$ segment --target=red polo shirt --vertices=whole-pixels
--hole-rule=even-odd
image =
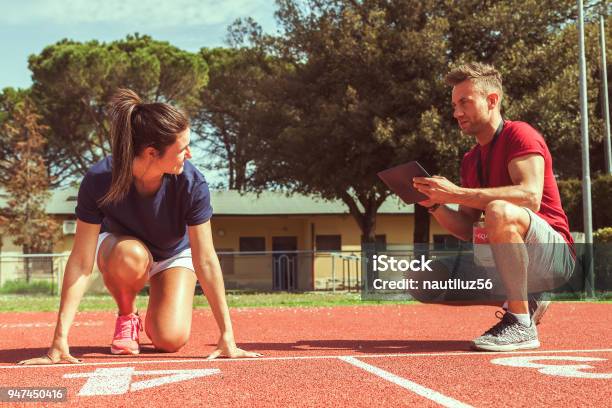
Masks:
[[[567,217],[562,207],[558,187],[553,173],[552,158],[544,139],[538,132],[527,123],[516,121],[505,121],[504,126],[491,150],[491,143],[481,147],[478,143],[468,152],[464,155],[461,166],[461,183],[464,188],[481,188],[478,172],[478,158],[479,154],[484,178],[487,182],[487,187],[497,187],[513,185],[508,169],[509,162],[518,157],[533,154],[539,154],[544,158],[545,166],[543,191],[540,209],[536,214],[546,221],[551,227],[562,235],[567,243],[573,243],[569,228]]]

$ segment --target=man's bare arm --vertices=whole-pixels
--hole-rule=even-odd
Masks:
[[[507,167],[514,185],[494,188],[474,189],[464,189],[458,196],[457,203],[469,207],[484,210],[488,203],[494,200],[502,200],[510,202],[519,206],[528,208],[536,212],[539,210],[543,191],[544,179],[544,161],[543,157],[537,154],[533,154],[513,159]]]
[[[531,154],[514,159],[508,164],[508,169],[513,185],[493,188],[465,188],[457,186],[445,178],[437,176],[429,178],[414,178],[414,184],[417,189],[428,196],[430,201],[440,203],[453,203],[479,210],[484,210],[491,201],[502,200],[510,202],[519,206],[526,207],[534,211],[538,211],[540,207],[544,182],[544,158],[538,154]]]

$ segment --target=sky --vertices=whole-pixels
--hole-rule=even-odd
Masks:
[[[155,40],[166,41],[179,48],[189,51],[196,51],[203,47],[224,46],[227,33],[227,27],[238,18],[252,17],[261,25],[264,32],[273,33],[277,30],[274,15],[276,8],[274,0],[168,0],[164,1],[138,0],[0,0],[0,90],[6,87],[27,88],[32,82],[27,60],[30,55],[40,53],[45,47],[65,38],[83,42],[94,40],[108,42],[124,38],[129,34],[137,33],[151,35]],[[225,172],[207,170],[206,177],[211,184],[225,183]],[[204,156],[196,149],[194,158]]]
[[[238,18],[252,17],[260,24],[265,32],[273,33],[276,29],[274,17],[275,5],[273,0],[170,0],[164,1],[140,0],[0,0],[0,90],[6,87],[27,88],[32,84],[27,61],[29,55],[40,53],[44,47],[65,38],[83,42],[95,39],[104,42],[120,39],[134,33],[147,34],[158,40],[167,41],[179,48],[190,51],[196,51],[203,47],[223,46],[228,25]]]

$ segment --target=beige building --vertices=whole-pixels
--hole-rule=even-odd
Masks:
[[[266,290],[302,290],[342,288],[356,286],[361,265],[360,259],[361,237],[360,229],[344,204],[338,201],[327,201],[303,195],[287,195],[277,192],[265,192],[259,195],[249,193],[242,195],[234,191],[213,191],[211,199],[214,210],[212,225],[215,246],[220,257],[227,287]],[[393,195],[382,205],[378,212],[376,229],[377,241],[388,249],[396,250],[409,249],[412,243],[414,224],[414,206],[404,204]],[[64,256],[54,256],[54,267],[62,270],[67,255],[72,248],[76,223],[75,212],[77,189],[67,189],[54,192],[47,206],[47,211],[63,223],[63,238],[56,246],[55,252]],[[13,244],[11,237],[2,234],[0,254],[3,260],[0,272],[0,281],[9,280],[11,267],[7,267],[9,258],[20,254],[21,250]],[[433,219],[430,231],[430,242],[443,243],[449,237]]]

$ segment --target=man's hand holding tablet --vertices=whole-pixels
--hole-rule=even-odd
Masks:
[[[443,204],[457,202],[457,198],[461,193],[462,189],[444,177],[440,176],[435,176],[431,177],[414,177],[413,180],[414,189],[428,197],[428,201],[437,204]],[[420,205],[429,206],[424,202],[419,202]]]

